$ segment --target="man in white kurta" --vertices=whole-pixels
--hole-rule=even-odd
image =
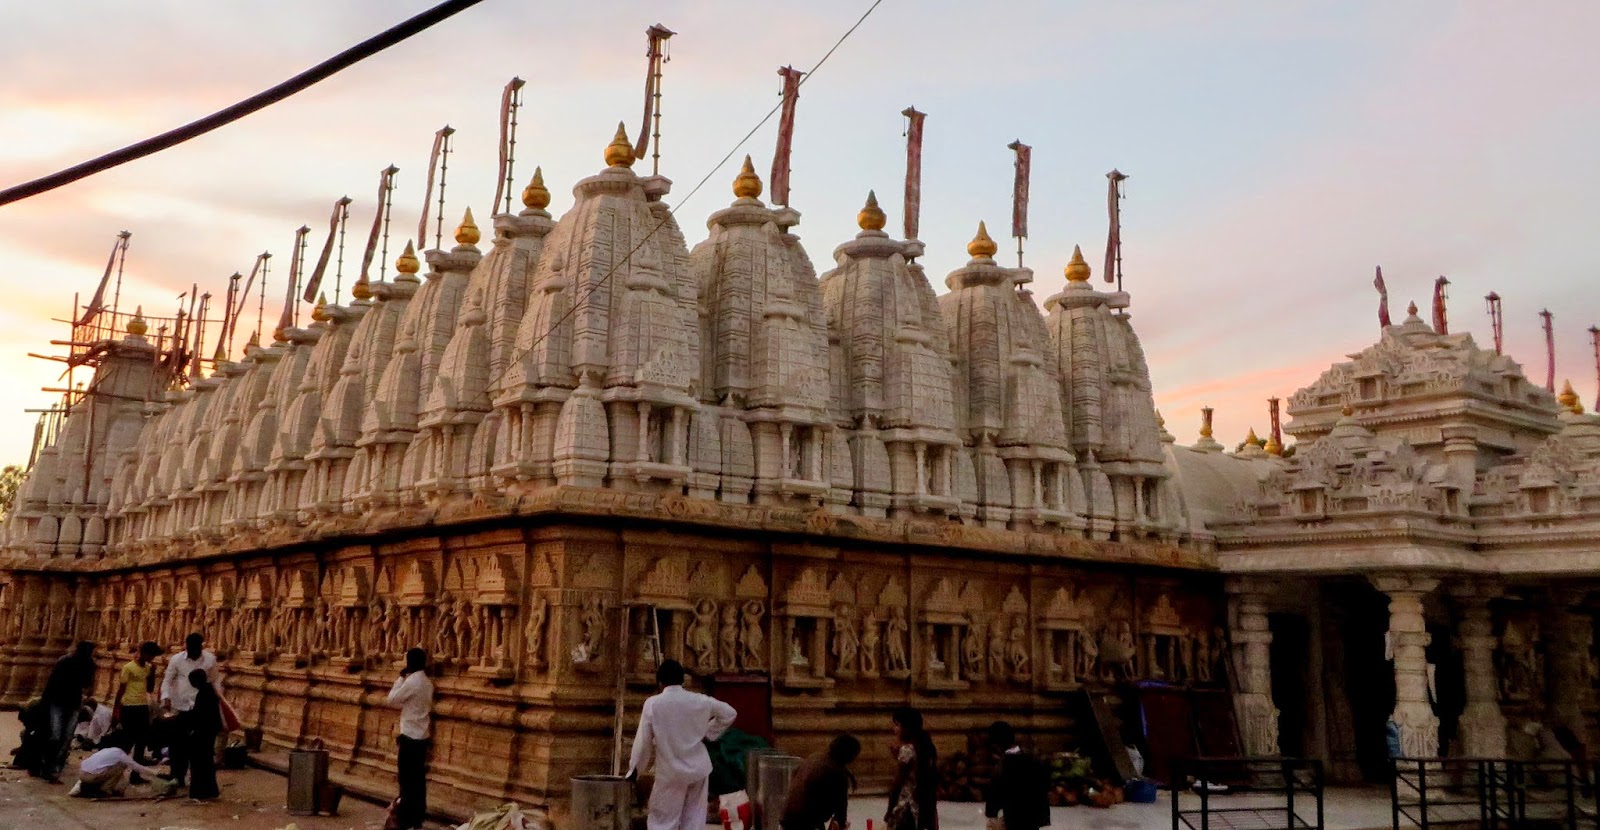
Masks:
[[[703,742],[719,738],[732,726],[737,714],[732,706],[705,695],[683,689],[685,670],[676,660],[665,660],[658,669],[657,679],[663,691],[645,701],[632,752],[629,778],[635,777],[653,758],[656,778],[649,800],[648,830],[703,830],[707,822],[708,780],[712,768],[709,754]]]

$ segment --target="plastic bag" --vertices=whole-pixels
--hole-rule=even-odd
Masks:
[[[720,816],[724,830],[744,830],[750,826],[752,815],[750,802],[746,790],[740,790],[719,796]]]

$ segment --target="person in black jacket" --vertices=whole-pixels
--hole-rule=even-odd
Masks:
[[[1007,722],[997,721],[988,728],[988,740],[999,758],[997,771],[988,788],[984,815],[990,820],[990,830],[1037,830],[1050,824],[1048,797],[1049,782],[1045,767],[1035,756],[1021,749],[1017,742],[1014,730]]]
[[[80,710],[94,679],[93,643],[85,641],[77,644],[73,652],[60,658],[55,665],[48,679],[42,697],[47,713],[47,738],[31,772],[56,784],[70,749],[70,740],[75,730]]]
[[[189,761],[189,798],[194,801],[209,801],[217,799],[220,794],[216,776],[216,738],[223,728],[220,698],[204,669],[194,669],[186,680],[196,690],[196,694],[189,734],[178,739],[188,741]]]
[[[849,827],[848,799],[856,781],[848,766],[859,756],[861,745],[859,740],[849,735],[838,735],[831,743],[827,751],[812,757],[801,764],[794,774],[780,823],[782,830],[845,830]]]

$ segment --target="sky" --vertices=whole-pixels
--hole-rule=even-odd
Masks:
[[[1490,341],[1482,297],[1492,289],[1504,297],[1507,350],[1541,383],[1545,365],[1538,310],[1555,312],[1559,380],[1570,378],[1588,406],[1597,393],[1588,327],[1600,322],[1594,230],[1600,225],[1600,101],[1598,97],[1600,4],[1354,0],[1324,4],[1172,0],[972,2],[886,0],[801,89],[794,146],[791,203],[804,217],[797,231],[822,272],[871,188],[899,229],[904,170],[903,108],[926,111],[921,228],[927,271],[939,292],[981,219],[1008,252],[1013,139],[1033,145],[1032,206],[1026,256],[1040,301],[1059,290],[1074,243],[1098,271],[1106,238],[1106,171],[1126,171],[1124,281],[1167,427],[1185,443],[1195,440],[1200,406],[1215,406],[1217,438],[1230,445],[1267,426],[1266,398],[1286,397],[1377,337],[1373,267],[1382,264],[1397,322],[1412,298],[1426,311],[1435,276],[1451,278],[1451,327]],[[811,69],[871,0],[820,0],[799,4],[665,0],[562,4],[489,0],[272,108],[178,147],[0,210],[0,375],[14,392],[0,404],[0,463],[27,460],[35,408],[50,404],[61,366],[27,356],[64,337],[73,293],[92,294],[117,231],[133,231],[122,302],[168,313],[195,282],[216,294],[263,249],[278,254],[271,292],[280,297],[294,230],[306,223],[319,244],[334,199],[353,197],[348,258],[358,262],[382,167],[398,165],[392,252],[415,230],[434,130],[457,128],[449,169],[446,231],[469,205],[486,228],[495,183],[499,90],[512,75],[526,79],[517,148],[517,185],[540,164],[559,215],[571,205],[571,184],[602,169],[601,151],[622,119],[634,135],[641,112],[646,26],[659,22],[675,30],[664,80],[662,168],[691,246],[705,236],[704,218],[728,203],[739,156],[748,152],[765,179],[776,127],[770,121],[721,169],[715,165],[777,101],[779,65]],[[0,187],[26,181],[187,122],[260,91],[432,5],[426,0],[363,0],[220,4],[195,0],[77,0],[10,8],[0,36]]]

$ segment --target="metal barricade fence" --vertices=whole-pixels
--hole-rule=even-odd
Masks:
[[[1170,781],[1172,830],[1322,830],[1324,823],[1324,769],[1321,761],[1293,758],[1203,758],[1174,762]],[[1191,781],[1195,782],[1193,795],[1186,797]],[[1216,791],[1225,786],[1226,792]]]

